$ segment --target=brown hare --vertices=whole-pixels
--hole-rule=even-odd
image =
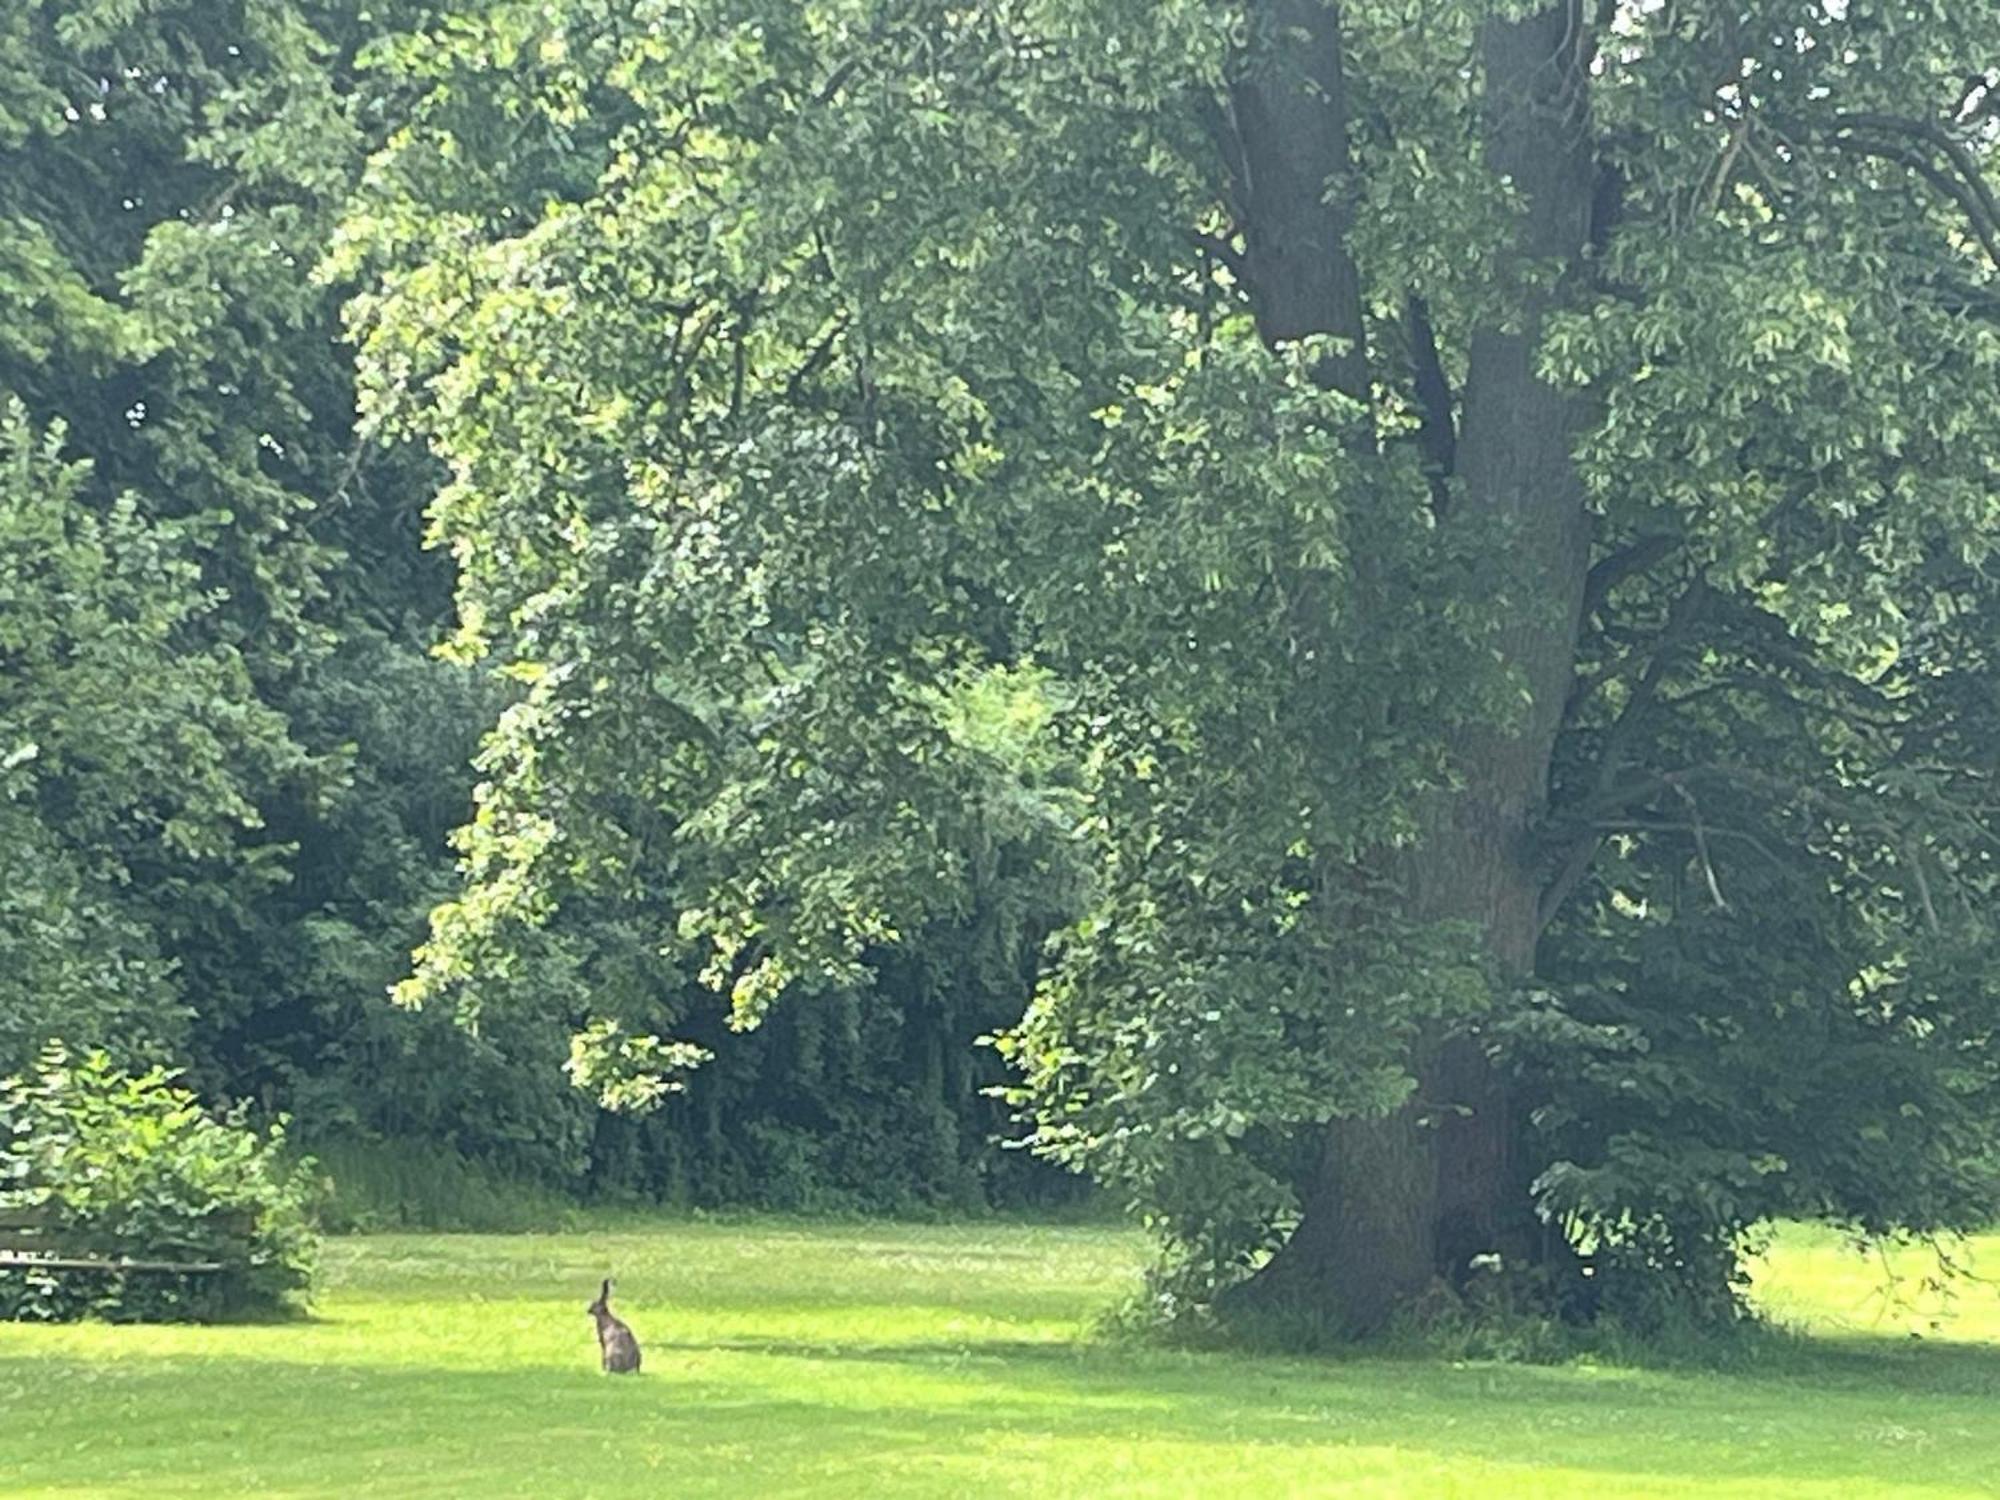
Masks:
[[[629,1327],[609,1310],[608,1304],[613,1283],[607,1278],[602,1284],[599,1295],[586,1310],[595,1320],[601,1350],[602,1368],[607,1373],[638,1373],[641,1365],[641,1353],[637,1340]]]

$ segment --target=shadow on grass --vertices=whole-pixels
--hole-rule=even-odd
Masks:
[[[1844,1389],[1889,1388],[1903,1394],[1980,1397],[2000,1401],[2000,1346],[1986,1343],[1855,1334],[1814,1337],[1771,1363],[1768,1378],[1803,1380]]]
[[[1687,1360],[1629,1363],[1581,1358],[1550,1364],[1439,1360],[1405,1349],[1368,1349],[1308,1356],[1247,1355],[1211,1348],[1185,1349],[1136,1341],[1073,1342],[971,1338],[962,1342],[825,1340],[753,1337],[679,1341],[647,1340],[649,1354],[695,1356],[714,1353],[824,1361],[886,1362],[921,1367],[949,1367],[970,1362],[1009,1363],[1126,1380],[1138,1373],[1184,1370],[1199,1380],[1207,1372],[1259,1372],[1289,1378],[1341,1380],[1360,1369],[1389,1378],[1421,1382],[1427,1373],[1454,1379],[1470,1372],[1528,1387],[1545,1380],[1610,1379],[1665,1387],[1685,1383],[1707,1387],[1794,1384],[1825,1390],[2000,1399],[2000,1347],[1989,1343],[1894,1339],[1875,1335],[1840,1335],[1790,1340],[1747,1358],[1736,1368],[1714,1369]]]
[[[636,1380],[607,1379],[589,1368],[456,1369],[412,1365],[306,1364],[218,1355],[0,1358],[0,1409],[8,1412],[9,1483],[100,1495],[373,1494],[947,1494],[1004,1480],[1034,1494],[1112,1493],[1117,1486],[1088,1482],[1121,1455],[1328,1484],[1354,1466],[1407,1465],[1413,1484],[1439,1468],[1500,1466],[1538,1487],[1549,1469],[1590,1477],[1586,1491],[1619,1496],[1644,1484],[1689,1487],[1726,1479],[1759,1494],[1985,1493],[2000,1461],[1991,1404],[2000,1391],[2000,1348],[1834,1340],[1756,1374],[1448,1364],[1399,1359],[1307,1360],[1006,1340],[957,1344],[737,1339],[647,1343],[648,1373]]]

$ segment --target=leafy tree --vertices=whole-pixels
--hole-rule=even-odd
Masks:
[[[446,833],[466,815],[475,741],[509,696],[464,667],[427,654],[450,611],[451,559],[422,551],[420,503],[435,481],[420,455],[355,443],[351,365],[334,317],[343,290],[310,276],[371,137],[396,115],[396,93],[354,73],[348,57],[372,22],[355,6],[33,4],[11,8],[0,29],[0,387],[14,392],[0,439],[0,726],[6,889],[0,896],[0,1057],[25,1067],[49,1034],[112,1049],[127,1063],[175,1060],[207,1099],[291,1110],[310,1143],[424,1141],[433,1171],[461,1156],[502,1177],[692,1202],[962,1204],[1036,1180],[989,1163],[991,1069],[970,1043],[1017,1012],[1018,972],[994,989],[968,961],[1000,909],[987,907],[899,980],[815,1015],[738,1052],[652,1119],[605,1121],[561,1069],[575,1033],[607,1038],[605,1012],[681,1020],[713,1044],[680,976],[648,970],[646,928],[674,916],[645,894],[574,906],[543,948],[490,980],[477,1034],[382,1004],[431,908],[451,893]],[[577,1076],[604,1090],[617,1048],[585,1048]],[[624,1086],[646,1096],[658,1083],[640,1066]],[[873,1064],[884,1050],[908,1053],[908,1067]],[[653,1056],[620,1030],[628,1062]]]
[[[0,650],[0,721],[8,741],[9,957],[0,985],[0,1053],[23,1065],[48,1033],[182,1059],[208,1094],[279,1104],[299,1093],[301,1074],[337,1071],[366,1015],[357,969],[379,995],[441,888],[443,832],[462,815],[474,728],[494,711],[489,694],[423,653],[448,607],[448,570],[417,551],[418,500],[431,481],[408,457],[364,455],[354,444],[351,360],[338,342],[338,293],[309,275],[363,155],[369,116],[343,58],[361,22],[351,5],[31,3],[0,19],[0,393],[4,393],[6,642]]]
[[[0,412],[0,721],[0,838],[7,850],[6,891],[0,898],[0,1055],[25,1062],[57,1026],[79,1043],[119,1041],[134,1057],[183,1040],[185,1019],[158,929],[169,890],[133,895],[135,881],[175,861],[192,868],[236,856],[243,830],[259,822],[245,779],[279,772],[295,757],[278,718],[254,702],[239,655],[203,635],[217,604],[200,579],[200,523],[148,520],[128,495],[100,514],[80,501],[88,468],[61,457],[61,432],[35,432],[17,400]],[[253,860],[243,879],[260,879]]]
[[[92,1008],[123,1014],[127,1038],[189,1040],[185,1020],[218,997],[186,995],[188,960],[284,882],[286,849],[266,815],[281,788],[320,798],[338,769],[330,748],[301,745],[279,700],[301,666],[325,650],[325,625],[313,617],[328,553],[302,524],[330,445],[312,435],[307,401],[332,359],[325,296],[302,284],[301,255],[314,231],[306,205],[321,201],[360,146],[332,92],[324,46],[292,7],[30,5],[0,20],[0,392],[6,392],[12,649],[0,655],[0,694],[18,756],[8,812],[22,827],[17,849],[59,851],[67,867],[42,860],[9,884],[33,908],[48,962],[0,977],[14,1043],[61,1028],[79,1041],[106,1039]]]
[[[335,265],[375,284],[353,305],[374,421],[427,439],[453,468],[433,523],[459,560],[462,647],[500,653],[526,692],[489,743],[464,895],[440,911],[412,995],[477,986],[566,904],[650,893],[661,952],[690,954],[747,1025],[785,990],[853,984],[871,953],[969,910],[978,850],[1003,849],[1029,879],[1086,879],[1011,1048],[1044,1150],[1121,1186],[1164,1233],[1163,1295],[1294,1309],[1363,1329],[1489,1254],[1573,1281],[1577,1249],[1724,1309],[1737,1234],[1776,1211],[1929,1230],[1990,1213],[1990,766],[1987,553],[1993,530],[1996,210],[1982,171],[1993,119],[1992,7],[1525,3],[786,0],[463,4],[372,52],[412,112],[373,164]],[[999,700],[1018,710],[996,735],[968,709]]]

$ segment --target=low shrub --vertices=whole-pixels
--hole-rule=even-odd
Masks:
[[[72,1058],[60,1044],[51,1044],[31,1071],[0,1082],[0,1215],[34,1214],[42,1236],[93,1256],[174,1262],[219,1262],[220,1271],[195,1274],[136,1270],[0,1268],[0,1320],[60,1321],[92,1316],[121,1321],[200,1321],[279,1316],[310,1286],[318,1243],[312,1217],[313,1169],[286,1152],[282,1122],[263,1132],[250,1127],[241,1109],[216,1117],[162,1068],[128,1074],[100,1050]]]

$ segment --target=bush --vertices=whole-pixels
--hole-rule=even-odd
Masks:
[[[164,1069],[129,1075],[98,1050],[73,1060],[60,1044],[50,1044],[31,1073],[0,1082],[0,1214],[28,1210],[44,1219],[65,1245],[85,1246],[91,1253],[148,1260],[221,1262],[219,1273],[0,1270],[0,1320],[59,1321],[94,1315],[120,1321],[193,1321],[278,1315],[310,1284],[318,1243],[310,1216],[311,1166],[287,1158],[281,1124],[264,1133],[250,1128],[241,1109],[215,1119]]]

